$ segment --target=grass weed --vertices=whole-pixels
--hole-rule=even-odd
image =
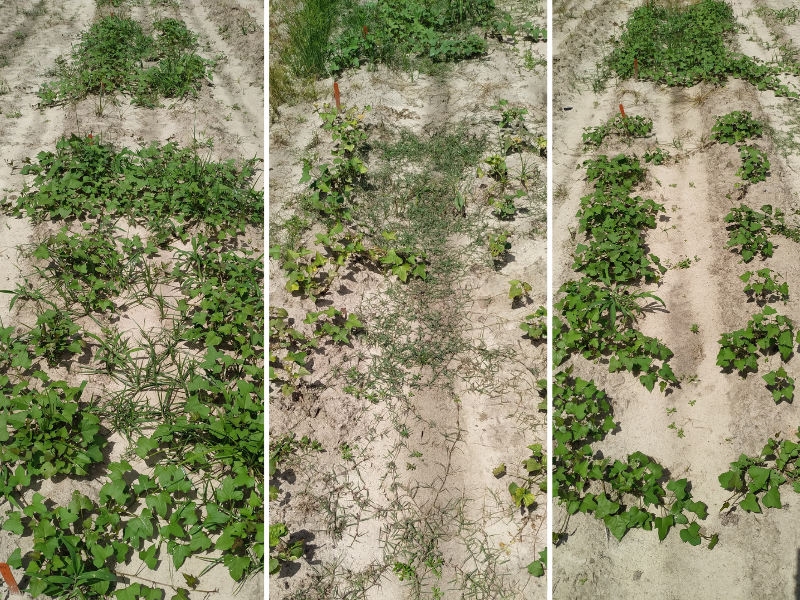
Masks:
[[[305,78],[321,78],[328,72],[326,63],[328,43],[339,9],[340,0],[306,0],[297,12],[292,13],[288,20],[289,46],[283,55],[283,59],[289,64],[296,75]]]

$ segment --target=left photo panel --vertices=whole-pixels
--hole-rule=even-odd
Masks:
[[[263,4],[233,0],[34,0],[0,2],[0,382],[0,585],[5,596],[92,599],[263,598],[265,588],[265,372],[264,35],[266,14]]]
[[[269,594],[275,599],[547,598],[546,402],[547,161],[546,3],[514,0],[381,0],[365,3],[352,0],[274,0],[269,3],[268,40],[269,484]]]

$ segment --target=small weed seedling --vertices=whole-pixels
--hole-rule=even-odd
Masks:
[[[699,325],[696,323],[695,323],[691,325],[691,332],[696,334],[699,333]]]
[[[652,162],[655,166],[662,165],[668,159],[670,155],[669,151],[659,148],[655,148],[652,152],[648,150],[644,154],[644,158],[646,163]]]

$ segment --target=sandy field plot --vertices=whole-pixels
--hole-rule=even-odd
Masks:
[[[776,346],[759,358],[757,372],[725,368],[718,363],[722,335],[742,329],[767,304],[796,323],[799,316],[795,289],[799,282],[796,241],[771,232],[772,256],[761,253],[745,264],[741,245],[728,246],[733,224],[724,217],[743,204],[761,213],[763,204],[784,211],[787,228],[795,227],[798,207],[796,125],[797,101],[730,76],[724,84],[703,83],[688,88],[629,77],[618,78],[598,64],[610,54],[638,2],[564,2],[554,4],[554,287],[582,277],[572,265],[589,238],[579,230],[580,199],[594,192],[584,161],[623,154],[638,159],[647,174],[628,193],[663,205],[652,226],[641,228],[645,253],[658,257],[666,270],[657,281],[635,280],[631,293],[648,290],[664,301],[641,299],[650,306],[631,326],[666,345],[675,354],[668,361],[676,381],[650,392],[628,371],[609,372],[609,357],[587,360],[575,353],[557,371],[573,366],[572,376],[592,381],[607,393],[616,426],[591,448],[594,459],[624,460],[638,451],[665,467],[660,483],[685,478],[693,500],[707,504],[707,517],[700,520],[696,546],[684,542],[675,527],[661,543],[656,530],[628,529],[621,540],[603,522],[585,514],[571,515],[554,553],[554,598],[793,598],[800,595],[800,503],[790,480],[778,487],[780,509],[764,501],[764,489],[755,494],[760,504],[740,504],[744,497],[721,487],[720,478],[742,454],[757,458],[769,439],[796,443],[800,417],[796,401],[776,401],[762,376],[782,366],[788,377],[797,377],[796,341],[792,340],[783,362]],[[766,61],[793,61],[795,21],[788,2],[731,2],[740,29],[726,36],[727,48]],[[633,137],[609,135],[600,147],[584,144],[583,133],[619,116],[621,103],[629,119],[652,120],[652,131]],[[745,110],[764,127],[762,133],[732,144],[715,141],[711,133],[718,117]],[[768,268],[788,284],[789,301],[770,295],[767,302],[746,293],[742,274]],[[739,149],[748,144],[768,158],[769,170],[764,180],[748,182],[737,174],[743,163]],[[567,504],[554,506],[556,529],[567,519]],[[657,147],[669,153],[667,160],[644,161]],[[780,78],[792,91],[797,77],[788,73]],[[628,495],[620,511],[640,505]],[[719,541],[709,550],[714,534]],[[556,293],[555,303],[566,296]]]
[[[545,189],[545,96],[544,42],[526,39],[522,33],[488,36],[485,54],[420,71],[372,63],[319,79],[291,102],[271,104],[269,136],[270,308],[275,327],[291,327],[308,338],[315,318],[346,330],[347,319],[358,318],[342,343],[323,337],[305,359],[307,374],[287,388],[286,353],[274,338],[276,378],[270,388],[270,455],[282,457],[270,482],[280,493],[270,505],[270,524],[284,523],[288,531],[283,548],[303,539],[305,552],[298,560],[284,562],[268,582],[274,598],[539,598],[545,595],[545,577],[530,575],[528,568],[545,548],[546,510],[541,451],[545,422],[538,382],[545,374],[545,344],[521,331],[520,324],[542,322],[535,314],[546,298]],[[322,123],[335,118],[333,82],[338,83],[343,111],[352,109],[352,130],[364,136],[356,152],[343,156],[361,160],[365,171],[340,211],[313,207],[314,185],[323,175],[318,168],[340,149]],[[353,250],[323,293],[286,290],[293,268],[287,261],[303,247],[322,254],[326,263],[343,244],[358,239],[365,250]],[[271,22],[270,78],[280,73],[288,3],[274,2]],[[545,24],[544,3],[497,2],[518,23]],[[338,224],[345,228],[346,241],[314,243]],[[406,282],[386,265],[389,249],[399,257],[398,268],[408,270]],[[296,442],[293,453],[277,454],[290,434]],[[513,108],[517,115],[505,127],[500,118]],[[502,235],[494,259],[488,244]],[[332,309],[331,318],[306,315]],[[518,298],[510,298],[512,284],[518,286]]]

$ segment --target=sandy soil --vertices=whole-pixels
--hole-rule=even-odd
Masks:
[[[68,3],[51,1],[33,2],[0,1],[0,156],[0,197],[15,198],[27,178],[20,174],[23,159],[53,148],[61,136],[95,134],[118,146],[138,147],[149,143],[175,141],[183,148],[197,138],[213,139],[212,156],[216,159],[263,157],[264,119],[263,60],[263,2],[227,0],[177,3],[152,7],[148,1],[131,8],[98,8],[92,0],[77,0]],[[57,56],[67,55],[81,32],[109,11],[130,12],[135,18],[147,21],[158,15],[186,20],[188,27],[200,35],[201,54],[218,60],[213,82],[207,82],[198,99],[181,102],[165,101],[166,106],[150,110],[130,106],[128,98],[119,98],[98,115],[96,98],[89,98],[75,105],[40,110],[36,93],[42,83],[50,80]],[[13,290],[33,268],[17,248],[38,243],[60,227],[61,223],[46,222],[35,227],[26,220],[0,216],[0,288]],[[57,503],[67,502],[76,488],[97,501],[105,470],[99,465],[94,478],[57,478],[34,485],[27,496],[37,491]],[[181,573],[199,574],[207,564],[193,557],[176,573],[169,560],[161,560],[156,570],[138,573],[173,595],[174,587],[186,585]],[[192,597],[233,598],[236,583],[219,564],[200,579],[199,589],[216,591],[209,593],[192,592]],[[121,331],[130,331],[156,323],[155,312],[139,308],[122,313],[119,323]],[[30,310],[18,305],[9,311],[7,295],[0,303],[0,318],[6,326],[31,325]],[[32,546],[32,538],[19,538],[6,531],[0,538],[0,560],[4,560],[19,544],[24,551]],[[237,598],[263,598],[264,590],[263,574],[247,581]],[[106,461],[118,460],[128,448],[122,436],[112,435],[106,451]],[[79,373],[82,365],[75,363],[49,373],[75,384],[86,378]],[[252,229],[241,242],[263,251],[263,230]],[[219,32],[237,17],[250,23],[246,35],[236,26],[226,35]],[[104,381],[92,378],[86,392],[102,393]],[[138,557],[118,570],[135,574],[140,565]],[[13,574],[24,589],[25,580],[20,569]],[[168,262],[170,255],[166,251],[156,258]],[[0,507],[2,513],[10,507],[5,501]],[[256,184],[257,189],[263,188],[263,177]]]
[[[573,358],[577,374],[609,392],[620,430],[595,446],[607,457],[622,457],[641,450],[665,466],[674,477],[688,477],[694,498],[706,502],[710,511],[702,530],[719,534],[719,544],[712,551],[682,543],[674,532],[660,545],[654,533],[633,529],[619,543],[594,517],[570,519],[569,539],[554,550],[554,598],[674,599],[800,598],[800,501],[789,489],[784,495],[784,508],[753,515],[740,509],[718,512],[729,495],[716,480],[742,452],[757,456],[767,439],[778,434],[792,440],[800,422],[798,403],[775,405],[758,372],[745,378],[723,372],[715,365],[720,334],[746,326],[748,317],[759,310],[743,293],[739,274],[767,266],[783,274],[792,293],[800,281],[795,243],[778,238],[773,258],[744,265],[726,246],[727,234],[723,218],[739,201],[734,187],[739,160],[736,147],[704,144],[717,115],[748,109],[756,118],[782,131],[795,104],[733,79],[723,88],[697,87],[687,90],[637,81],[609,81],[607,89],[596,93],[591,88],[596,63],[607,49],[608,35],[624,22],[637,3],[601,1],[555,7],[555,16],[571,14],[554,33],[554,276],[556,289],[574,276],[569,256],[578,240],[573,237],[579,200],[590,189],[579,166],[589,155],[582,152],[582,128],[597,125],[612,117],[623,102],[627,113],[654,119],[653,135],[635,141],[631,147],[613,141],[595,154],[642,153],[657,140],[681,160],[652,167],[640,194],[665,205],[667,211],[645,237],[651,252],[675,265],[685,257],[692,261],[688,270],[671,268],[657,286],[650,286],[666,303],[668,311],[649,314],[638,323],[643,333],[660,338],[676,353],[670,364],[683,383],[665,394],[649,393],[629,374],[608,374],[606,365]],[[755,209],[767,202],[790,213],[797,207],[797,156],[783,157],[769,134],[754,143],[768,154],[772,167],[767,181],[752,185],[743,201]],[[750,30],[737,36],[736,43],[745,53],[766,59],[772,56],[755,37],[771,41],[770,32],[784,33],[752,12],[762,3],[733,1],[734,12]],[[787,305],[776,308],[798,322],[800,304],[793,294]],[[798,361],[793,356],[786,368],[791,376],[798,374]],[[673,422],[686,433],[682,439],[668,426]],[[555,522],[564,517],[563,509],[555,507]],[[789,4],[768,2],[775,10]],[[690,332],[692,324],[700,326],[697,334]],[[703,102],[696,97],[710,91]]]
[[[545,347],[520,336],[519,323],[545,301],[546,273],[543,196],[538,196],[525,213],[505,225],[514,235],[512,256],[496,270],[474,251],[474,241],[454,234],[448,242],[463,264],[453,282],[454,293],[420,309],[438,311],[460,348],[445,369],[458,374],[449,383],[428,368],[397,372],[404,390],[381,397],[375,404],[346,393],[341,373],[350,367],[364,371],[379,363],[382,350],[355,340],[352,349],[319,352],[314,358],[315,392],[290,401],[271,390],[270,438],[292,431],[319,440],[327,451],[301,458],[278,478],[283,497],[270,505],[270,522],[282,521],[307,542],[307,556],[270,579],[270,592],[277,598],[428,598],[436,586],[444,598],[537,598],[545,596],[545,579],[530,577],[525,568],[545,546],[545,502],[541,496],[531,511],[515,510],[508,494],[509,477],[495,478],[491,471],[505,461],[510,474],[528,454],[527,446],[544,440],[544,415],[535,409],[540,401],[534,382],[545,372]],[[442,77],[363,69],[338,78],[343,104],[373,107],[364,118],[371,136],[387,135],[406,129],[423,136],[448,124],[466,123],[472,133],[493,132],[497,113],[488,108],[501,98],[529,110],[529,129],[543,135],[546,112],[544,68],[522,69],[521,51],[528,47],[543,57],[544,44],[521,43],[516,47],[492,41],[487,58],[460,63]],[[310,146],[323,158],[331,146],[311,103],[280,107],[270,128],[269,178],[271,227],[294,215],[304,154]],[[393,293],[393,284],[380,273],[355,265],[318,305],[332,305],[358,315],[368,329],[386,321],[387,315],[402,313],[411,296]],[[441,579],[427,572],[419,588],[398,579],[391,566],[425,544],[444,559]],[[287,294],[281,266],[270,260],[270,306],[285,307],[298,324],[314,303]],[[507,295],[510,279],[523,279],[534,286],[529,301],[512,307]],[[425,326],[421,314],[418,321],[401,319],[388,333],[399,344],[409,332]],[[332,79],[318,82],[319,104],[332,101]],[[527,159],[544,175],[545,159],[526,152]],[[483,182],[472,174],[466,180],[477,197]],[[357,449],[351,462],[342,459],[341,444]],[[468,204],[468,210],[486,211],[486,206]],[[320,231],[314,227],[303,238],[307,240]]]

